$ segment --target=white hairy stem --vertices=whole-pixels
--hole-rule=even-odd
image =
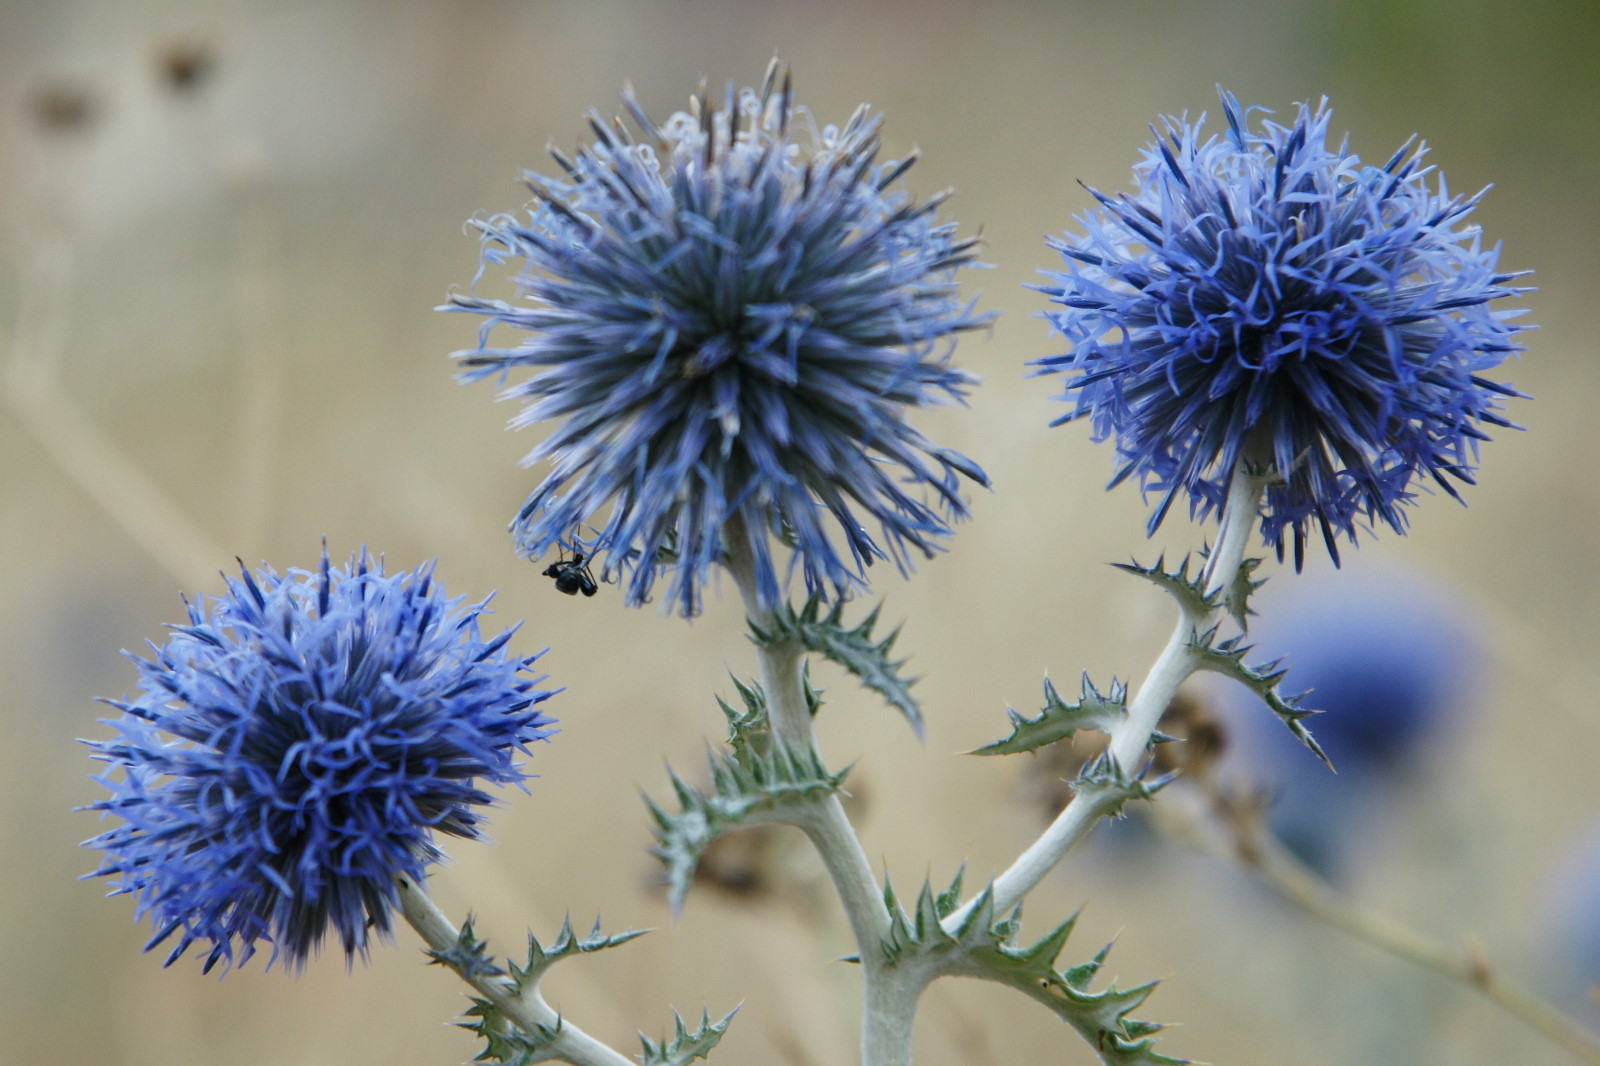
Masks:
[[[533,1034],[541,1028],[557,1033],[543,1057],[582,1066],[636,1066],[633,1060],[586,1034],[548,1005],[534,984],[518,993],[504,976],[455,971],[461,978],[526,1033]],[[406,876],[397,875],[401,913],[433,952],[445,954],[459,947],[459,932],[421,887]]]
[[[895,968],[879,966],[876,973],[867,973],[863,1026],[863,1066],[911,1066],[914,1023],[919,1000],[932,975],[924,972],[919,968],[902,966]]]
[[[802,818],[802,826],[816,845],[832,877],[864,960],[869,948],[874,955],[889,926],[880,888],[862,846],[837,797],[830,794],[809,800],[810,808]],[[817,752],[811,713],[805,697],[803,674],[804,649],[794,642],[758,645],[758,656],[772,737],[794,751]],[[774,612],[760,604],[751,555],[738,519],[729,522],[725,537],[726,565],[740,591],[749,621],[764,632],[772,632]]]
[[[1219,608],[1197,614],[1181,607],[1179,621],[1158,659],[1130,699],[1126,714],[1111,733],[1108,751],[1119,767],[1130,776],[1139,774],[1151,738],[1179,686],[1196,670],[1200,662],[1190,646],[1194,638],[1216,625],[1223,610]],[[1008,914],[1116,802],[1116,797],[1099,791],[1078,793],[1044,832],[993,882],[995,913]],[[1242,462],[1231,479],[1228,498],[1222,511],[1218,541],[1203,573],[1206,596],[1225,590],[1237,576],[1250,530],[1256,525],[1265,477],[1246,471]],[[970,899],[943,921],[947,932],[957,930],[977,901]]]
[[[864,976],[863,1066],[909,1066],[911,1051],[911,1035],[918,996],[925,980],[909,981],[907,975],[885,966],[882,944],[889,930],[889,915],[868,857],[837,796],[831,793],[796,801],[804,807],[794,821],[806,832],[826,866],[856,942]],[[773,739],[795,751],[817,751],[811,712],[806,700],[803,673],[804,649],[791,640],[757,645],[761,677]],[[749,622],[764,632],[773,632],[774,611],[761,603],[752,554],[743,523],[735,518],[724,529],[725,563],[741,594]]]

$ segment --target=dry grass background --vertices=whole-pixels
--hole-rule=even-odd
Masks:
[[[588,106],[610,108],[625,80],[657,115],[679,106],[700,80],[753,82],[775,51],[793,63],[800,99],[829,121],[866,99],[886,112],[889,153],[921,147],[915,190],[958,189],[948,214],[984,234],[995,270],[973,277],[999,324],[964,343],[958,360],[986,378],[969,408],[925,419],[930,435],[982,461],[996,481],[946,555],[882,587],[920,683],[930,729],[921,746],[891,713],[830,673],[822,743],[836,764],[857,758],[865,841],[904,887],[966,864],[978,879],[1003,867],[1039,826],[1013,766],[952,756],[1001,734],[1006,703],[1031,710],[1043,673],[1139,676],[1170,624],[1161,597],[1102,564],[1194,548],[1203,534],[1174,520],[1149,544],[1136,492],[1103,493],[1111,457],[1078,427],[1050,431],[1053,383],[1024,380],[1022,362],[1054,350],[1025,282],[1054,262],[1040,242],[1089,202],[1075,180],[1120,189],[1151,119],[1215,107],[1215,82],[1277,110],[1326,94],[1361,155],[1379,160],[1415,129],[1459,190],[1499,183],[1477,216],[1509,266],[1538,268],[1531,352],[1504,375],[1539,398],[1512,412],[1531,429],[1490,444],[1470,509],[1425,500],[1410,538],[1383,537],[1352,553],[1346,569],[1426,572],[1479,606],[1494,645],[1479,706],[1417,808],[1399,812],[1354,889],[1375,906],[1449,939],[1476,933],[1493,959],[1553,994],[1544,904],[1565,848],[1598,815],[1594,526],[1600,507],[1592,415],[1597,136],[1593,4],[1141,2],[1137,4],[640,0],[420,3],[14,1],[0,7],[0,333],[7,363],[0,568],[0,724],[0,1062],[225,1063],[463,1062],[477,1049],[448,1023],[463,1004],[457,982],[421,961],[410,933],[350,974],[328,956],[297,980],[252,965],[221,982],[138,953],[147,931],[77,874],[90,867],[89,763],[72,738],[103,734],[93,697],[127,692],[135,674],[120,657],[180,616],[179,591],[214,593],[231,558],[309,566],[324,534],[336,555],[366,544],[404,567],[434,556],[450,590],[495,601],[566,692],[554,706],[565,732],[538,755],[531,796],[512,795],[493,821],[497,848],[457,844],[436,893],[457,917],[471,908],[503,950],[563,918],[659,930],[627,948],[561,967],[551,998],[574,1020],[620,1047],[684,1014],[745,1004],[716,1061],[824,1066],[853,1061],[855,980],[837,913],[801,850],[777,855],[798,887],[744,899],[700,893],[675,921],[653,888],[640,790],[664,790],[663,759],[692,771],[721,724],[710,695],[753,667],[731,589],[694,624],[625,609],[611,590],[586,603],[563,598],[511,551],[503,527],[534,481],[515,464],[535,438],[508,434],[488,388],[455,387],[445,353],[470,344],[475,323],[430,311],[476,264],[465,217],[520,204],[519,169],[543,166],[547,139],[571,149]],[[1564,1057],[1460,991],[1286,912],[1218,865],[1162,848],[1128,860],[1093,847],[1073,856],[1029,904],[1033,930],[1088,901],[1075,958],[1122,932],[1110,969],[1126,982],[1169,977],[1143,1015],[1182,1023],[1163,1047],[1223,1064],[1564,1062]],[[919,1031],[919,1064],[1092,1062],[1088,1049],[1034,1005],[983,986],[947,984],[929,993]],[[65,85],[86,94],[90,121],[76,132],[38,128],[39,93]],[[175,44],[203,46],[216,67],[184,94],[161,83],[158,62]]]

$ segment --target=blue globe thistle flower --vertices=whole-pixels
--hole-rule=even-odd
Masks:
[[[1069,374],[1064,397],[1075,405],[1058,423],[1088,416],[1096,439],[1115,436],[1119,464],[1112,486],[1137,473],[1143,489],[1163,496],[1148,526],[1153,534],[1179,493],[1189,494],[1192,514],[1201,520],[1224,501],[1229,478],[1241,461],[1275,471],[1261,514],[1263,537],[1283,557],[1285,532],[1292,530],[1297,566],[1314,523],[1336,563],[1339,534],[1355,542],[1357,519],[1404,533],[1413,482],[1423,477],[1459,500],[1454,480],[1471,484],[1483,425],[1512,426],[1499,413],[1501,398],[1521,393],[1480,376],[1518,350],[1514,313],[1489,310],[1491,302],[1526,290],[1505,284],[1519,275],[1497,272],[1498,248],[1482,249],[1478,227],[1462,224],[1481,197],[1450,196],[1442,178],[1430,189],[1423,147],[1410,140],[1381,167],[1362,165],[1344,144],[1328,146],[1329,109],[1300,106],[1290,126],[1265,121],[1257,133],[1232,95],[1223,92],[1227,134],[1202,139],[1200,122],[1169,118],[1135,169],[1135,190],[1115,197],[1090,189],[1101,207],[1078,218],[1085,233],[1051,242],[1068,267],[1039,289],[1067,309],[1047,315],[1072,346],[1069,352],[1035,361],[1041,372]]]
[[[467,382],[527,367],[535,374],[504,393],[526,403],[512,425],[559,422],[524,462],[553,465],[511,526],[521,552],[535,557],[553,548],[609,556],[603,576],[625,574],[628,603],[647,602],[658,573],[667,575],[669,601],[687,617],[699,611],[701,590],[733,523],[749,545],[763,604],[776,606],[796,568],[810,593],[831,587],[840,596],[865,584],[864,566],[888,557],[905,573],[912,549],[930,556],[966,509],[958,490],[961,477],[986,485],[985,473],[967,457],[933,444],[904,420],[907,408],[960,400],[975,378],[949,364],[955,335],[991,321],[958,299],[955,271],[974,262],[977,244],[934,217],[943,195],[918,204],[897,183],[916,158],[878,164],[880,119],[862,106],[844,127],[816,128],[773,66],[761,91],[728,89],[722,107],[703,97],[658,126],[626,90],[622,97],[643,138],[592,113],[593,142],[572,159],[553,151],[565,177],[524,175],[537,200],[529,219],[500,215],[479,222],[485,264],[524,259],[518,304],[457,294],[445,308],[486,316],[479,348],[458,353]],[[488,330],[502,323],[530,333],[514,348],[487,348]],[[781,579],[767,544],[769,530],[794,549]],[[591,540],[579,534],[609,504],[611,511]]]
[[[155,933],[145,950],[176,936],[168,966],[198,940],[211,942],[204,968],[245,962],[262,939],[297,970],[332,926],[349,960],[367,953],[371,935],[389,936],[397,873],[417,879],[443,855],[432,842],[435,832],[477,838],[482,817],[476,809],[494,802],[478,783],[520,784],[526,777],[514,755],[554,731],[537,706],[551,695],[530,670],[535,659],[506,652],[514,627],[485,642],[478,632],[487,601],[468,606],[447,597],[428,566],[390,574],[363,552],[346,567],[331,568],[325,550],[318,572],[243,569],[221,598],[189,604],[189,617],[148,660],[137,658],[142,696],[108,703],[122,711],[114,740],[88,742],[97,757],[123,772],[96,777],[112,795],[89,806],[125,822],[85,843],[107,853],[96,875],[113,877],[113,894],[135,894],[138,918],[149,914]]]

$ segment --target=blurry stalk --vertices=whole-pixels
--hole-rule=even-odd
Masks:
[[[1186,804],[1174,796],[1154,808],[1156,825],[1169,835],[1217,856],[1235,861],[1284,899],[1334,927],[1389,954],[1467,986],[1581,1060],[1600,1066],[1600,1038],[1525,988],[1500,978],[1475,941],[1462,951],[1382,915],[1366,910],[1337,892],[1313,870],[1294,856],[1266,825],[1261,804],[1242,803],[1219,789],[1215,782],[1203,777],[1193,779],[1199,790],[1185,790]]]
[[[53,191],[31,212],[23,209],[24,225],[31,229],[17,245],[24,250],[16,267],[21,281],[13,336],[0,335],[0,350],[5,350],[3,385],[0,394],[11,414],[67,476],[141,548],[184,587],[202,587],[213,575],[223,553],[165,490],[58,385],[57,373],[66,342],[77,242],[71,228],[70,182],[63,178],[59,185],[48,179],[40,183]],[[47,179],[58,171],[77,173],[85,168],[47,165]]]
[[[274,509],[274,480],[286,385],[277,325],[282,308],[277,257],[280,250],[272,213],[265,194],[268,169],[260,141],[231,129],[215,105],[216,93],[201,91],[198,99],[175,101],[180,108],[195,110],[188,128],[198,165],[221,185],[233,231],[233,246],[228,249],[235,335],[233,343],[238,369],[235,415],[229,421],[235,428],[232,486],[237,542],[245,546],[262,542]]]
[[[16,375],[6,374],[5,399],[15,418],[79,488],[184,588],[202,587],[215,576],[217,562],[226,556],[167,493],[136,462],[77,405],[48,381],[19,381]]]

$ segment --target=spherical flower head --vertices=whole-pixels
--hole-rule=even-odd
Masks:
[[[1451,197],[1441,175],[1431,187],[1422,146],[1407,142],[1383,167],[1365,166],[1344,145],[1328,146],[1329,109],[1301,106],[1288,127],[1267,121],[1256,132],[1235,99],[1222,93],[1227,133],[1202,139],[1201,122],[1169,118],[1135,170],[1135,190],[1114,197],[1090,189],[1101,206],[1079,218],[1084,232],[1052,242],[1068,268],[1039,289],[1066,309],[1047,316],[1072,345],[1069,352],[1039,360],[1040,373],[1068,374],[1065,397],[1074,407],[1060,422],[1088,416],[1097,440],[1115,436],[1119,464],[1113,485],[1132,475],[1162,498],[1148,526],[1153,534],[1179,493],[1188,493],[1192,513],[1201,520],[1224,501],[1229,479],[1242,462],[1271,473],[1261,517],[1264,539],[1281,553],[1292,529],[1297,566],[1314,523],[1336,563],[1340,534],[1355,542],[1357,521],[1404,531],[1414,483],[1424,478],[1459,500],[1454,481],[1472,483],[1482,425],[1511,426],[1499,413],[1501,397],[1521,394],[1481,376],[1519,349],[1512,312],[1490,310],[1492,301],[1527,290],[1505,284],[1519,275],[1497,272],[1498,248],[1483,249],[1478,229],[1463,222],[1482,196]]]
[[[505,651],[514,628],[484,642],[478,628],[487,605],[447,598],[428,567],[390,574],[363,552],[346,567],[330,568],[325,551],[318,572],[242,571],[220,598],[189,604],[189,617],[148,660],[137,658],[142,695],[118,702],[117,739],[89,743],[97,757],[123,772],[96,777],[112,795],[90,806],[125,822],[86,843],[107,853],[97,875],[113,877],[113,894],[135,894],[138,918],[149,914],[155,933],[147,949],[176,935],[169,965],[198,940],[211,942],[204,969],[247,961],[261,939],[297,970],[332,926],[348,958],[366,954],[371,936],[388,937],[398,874],[417,879],[440,857],[433,834],[478,837],[482,807],[494,801],[480,783],[519,784],[526,778],[515,755],[553,731],[537,706],[550,696],[531,669],[534,659]]]
[[[534,375],[504,393],[526,403],[513,424],[558,423],[525,462],[550,461],[551,469],[512,524],[519,549],[535,557],[553,548],[609,555],[603,576],[624,575],[628,603],[645,603],[659,574],[667,576],[669,603],[687,616],[698,612],[703,584],[733,534],[749,546],[762,604],[774,606],[797,568],[809,591],[858,589],[872,560],[890,557],[905,573],[912,550],[931,555],[965,509],[959,479],[988,484],[976,463],[927,439],[906,421],[907,409],[961,399],[975,378],[949,364],[955,335],[990,321],[958,299],[955,271],[974,262],[976,244],[934,218],[941,197],[917,204],[898,182],[915,158],[878,164],[880,120],[862,107],[843,128],[816,128],[775,65],[761,91],[729,89],[720,108],[704,97],[658,126],[626,91],[622,98],[643,136],[592,114],[593,142],[571,159],[554,152],[564,176],[525,175],[537,201],[529,219],[503,215],[479,221],[485,263],[524,259],[518,304],[457,294],[447,308],[486,316],[479,348],[458,353],[469,381],[527,366]],[[486,348],[488,330],[501,323],[529,332],[515,348]],[[769,532],[794,550],[781,578],[768,545]],[[591,540],[579,536],[586,522],[601,524]]]

